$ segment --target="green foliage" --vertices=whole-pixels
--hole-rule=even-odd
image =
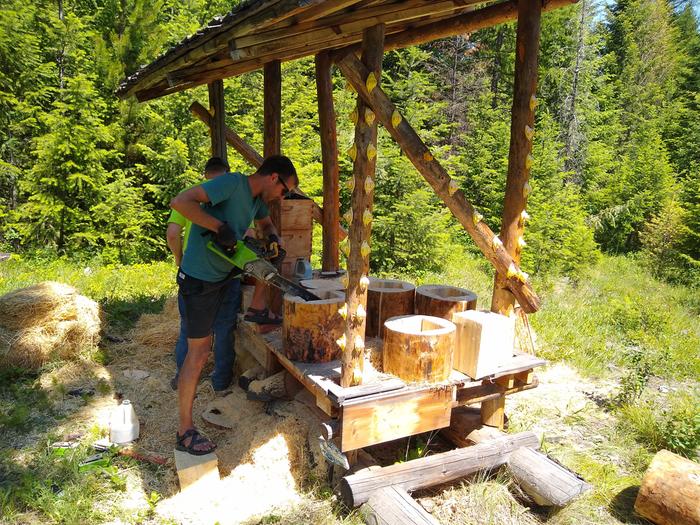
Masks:
[[[541,340],[540,354],[547,358],[568,360],[584,371],[597,375],[605,375],[608,365],[615,365],[631,371],[628,381],[630,394],[635,395],[651,374],[664,377],[683,378],[697,378],[700,374],[700,328],[697,322],[699,308],[692,289],[675,287],[652,278],[640,262],[620,257],[604,257],[596,265],[582,273],[578,281],[558,280],[549,292],[542,310],[532,317],[532,323]]]
[[[700,453],[700,410],[697,405],[700,398],[700,392],[685,391],[675,393],[669,396],[667,400],[647,400],[641,403],[630,403],[622,406],[618,411],[620,418],[620,423],[631,428],[637,440],[654,452],[663,449],[667,449],[694,460]]]

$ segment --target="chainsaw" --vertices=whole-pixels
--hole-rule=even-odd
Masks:
[[[281,276],[278,269],[270,260],[282,260],[286,252],[275,243],[268,246],[263,242],[251,237],[246,237],[242,240],[238,240],[234,249],[226,249],[211,239],[207,244],[207,248],[214,253],[245,273],[257,279],[274,286],[283,292],[291,295],[298,296],[307,301],[314,300],[320,300],[320,298],[301,286]]]

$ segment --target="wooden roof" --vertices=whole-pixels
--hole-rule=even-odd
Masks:
[[[327,50],[346,51],[361,41],[363,30],[380,23],[385,24],[385,49],[390,50],[491,26],[517,17],[517,4],[515,0],[487,3],[477,0],[248,0],[241,3],[229,14],[214,19],[206,26],[124,80],[116,92],[121,99],[134,94],[140,102],[261,68],[265,63],[275,60],[292,60]],[[544,8],[551,8],[569,4],[577,0],[549,0]]]

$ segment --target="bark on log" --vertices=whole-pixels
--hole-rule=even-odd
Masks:
[[[456,287],[439,285],[423,285],[416,288],[415,309],[416,314],[440,317],[451,321],[454,313],[469,310],[475,310],[477,302],[477,295],[468,290]]]
[[[539,440],[533,432],[522,432],[478,445],[437,454],[371,471],[363,471],[343,478],[341,482],[341,494],[344,501],[350,509],[365,503],[376,490],[390,486],[398,486],[410,492],[416,490],[452,481],[481,470],[492,469],[505,464],[513,451],[523,446],[534,448],[539,448]]]
[[[364,347],[367,300],[367,284],[363,284],[368,280],[371,229],[374,192],[374,184],[368,185],[366,180],[374,178],[376,165],[377,123],[372,112],[358,95],[356,109],[358,117],[355,127],[353,177],[354,186],[351,203],[354,218],[349,229],[349,254],[347,260],[348,278],[347,295],[347,321],[345,342],[346,346],[342,353],[341,376],[340,386],[345,387],[361,384],[362,380],[364,361]],[[361,62],[368,72],[363,82],[373,77],[376,86],[380,85],[384,40],[384,25],[380,24],[364,31]]]
[[[592,487],[567,469],[538,451],[523,447],[513,452],[508,461],[508,468],[519,485],[538,505],[545,506],[563,507]]]
[[[437,521],[426,511],[403,489],[399,487],[385,487],[376,491],[362,507],[360,512],[366,524],[371,525],[440,525]]]
[[[227,146],[225,130],[225,109],[223,85],[223,80],[216,80],[208,85],[208,89],[211,120],[210,132],[211,144],[211,155],[221,158],[227,162]]]
[[[510,146],[503,212],[499,237],[504,247],[516,265],[520,264],[521,241],[524,229],[524,214],[530,189],[528,181],[533,159],[531,155],[534,130],[534,120],[536,100],[538,59],[542,5],[541,0],[519,0],[518,5],[518,22],[517,26],[514,81],[514,91],[511,115]],[[492,311],[508,315],[512,314],[516,299],[508,285],[506,273],[499,269],[495,277],[491,307]]]
[[[335,115],[333,100],[333,86],[331,74],[332,63],[327,51],[316,55],[315,60],[316,78],[323,175],[323,207],[325,211],[323,218],[323,238],[322,271],[336,271],[339,267],[339,170]]]
[[[264,103],[264,136],[263,153],[265,158],[281,153],[281,63],[278,59],[264,65],[264,83],[263,87]],[[283,235],[281,216],[281,204],[279,200],[271,202],[268,206],[271,219],[281,239]],[[269,286],[268,291],[268,303],[270,310],[277,314],[281,314],[282,294],[276,287]]]
[[[410,315],[391,318],[385,324],[385,335],[383,349],[383,366],[384,372],[392,374],[406,381],[425,382],[433,383],[446,380],[452,371],[453,350],[455,337],[455,327],[453,323],[442,318],[419,315]]]
[[[292,361],[313,362],[327,362],[339,358],[340,350],[337,341],[343,334],[345,327],[345,323],[339,312],[345,301],[344,293],[336,291],[323,291],[317,293],[321,300],[317,301],[307,301],[295,296],[285,295],[284,300],[283,333],[283,350],[286,356]]]
[[[413,284],[403,281],[391,279],[380,279],[370,277],[367,302],[367,312],[366,337],[382,337],[384,324],[389,318],[399,316],[414,314],[415,287]]]
[[[666,450],[661,450],[654,457],[643,479],[634,507],[635,511],[641,516],[659,525],[700,525],[700,465],[696,462],[686,459]]]

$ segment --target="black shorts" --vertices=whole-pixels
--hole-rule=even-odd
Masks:
[[[182,270],[178,270],[177,277],[177,282],[179,286],[179,294],[183,297],[187,338],[202,338],[211,335],[218,312],[230,286],[234,286],[234,277],[230,276],[222,281],[216,282],[205,281],[185,274]]]

